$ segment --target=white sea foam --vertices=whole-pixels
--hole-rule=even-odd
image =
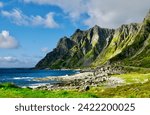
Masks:
[[[22,80],[25,79],[23,80],[27,79],[30,80],[34,78],[32,77],[15,77],[13,79],[18,80]]]
[[[49,83],[34,83],[36,84],[31,84],[27,87],[33,88],[37,88],[38,87],[47,85]]]

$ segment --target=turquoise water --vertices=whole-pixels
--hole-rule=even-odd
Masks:
[[[43,84],[47,84],[51,83],[50,84],[56,83],[59,81],[55,82],[57,81],[35,81],[32,79],[36,78],[40,78],[50,76],[56,76],[60,77],[58,76],[71,75],[77,73],[77,71],[71,70],[40,70],[26,69],[22,69],[8,68],[10,69],[1,68],[0,71],[0,83],[8,82],[13,83],[19,86],[38,86]]]

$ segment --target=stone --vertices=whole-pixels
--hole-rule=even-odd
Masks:
[[[79,90],[81,88],[78,86],[75,88]]]
[[[86,91],[90,90],[90,86],[85,86],[84,89]]]
[[[102,71],[104,71],[104,68],[99,69]]]

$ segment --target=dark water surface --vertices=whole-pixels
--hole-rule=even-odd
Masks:
[[[4,68],[0,68],[0,83],[9,82],[13,83],[19,86],[38,86],[42,84],[50,83],[52,84],[57,82],[55,81],[36,81],[32,80],[35,78],[38,78],[50,76],[58,76],[71,75],[77,73],[77,71],[71,70],[41,70],[25,69],[24,69],[9,68],[9,69]]]

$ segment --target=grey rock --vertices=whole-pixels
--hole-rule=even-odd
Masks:
[[[85,86],[84,89],[86,91],[90,90],[90,86]]]

